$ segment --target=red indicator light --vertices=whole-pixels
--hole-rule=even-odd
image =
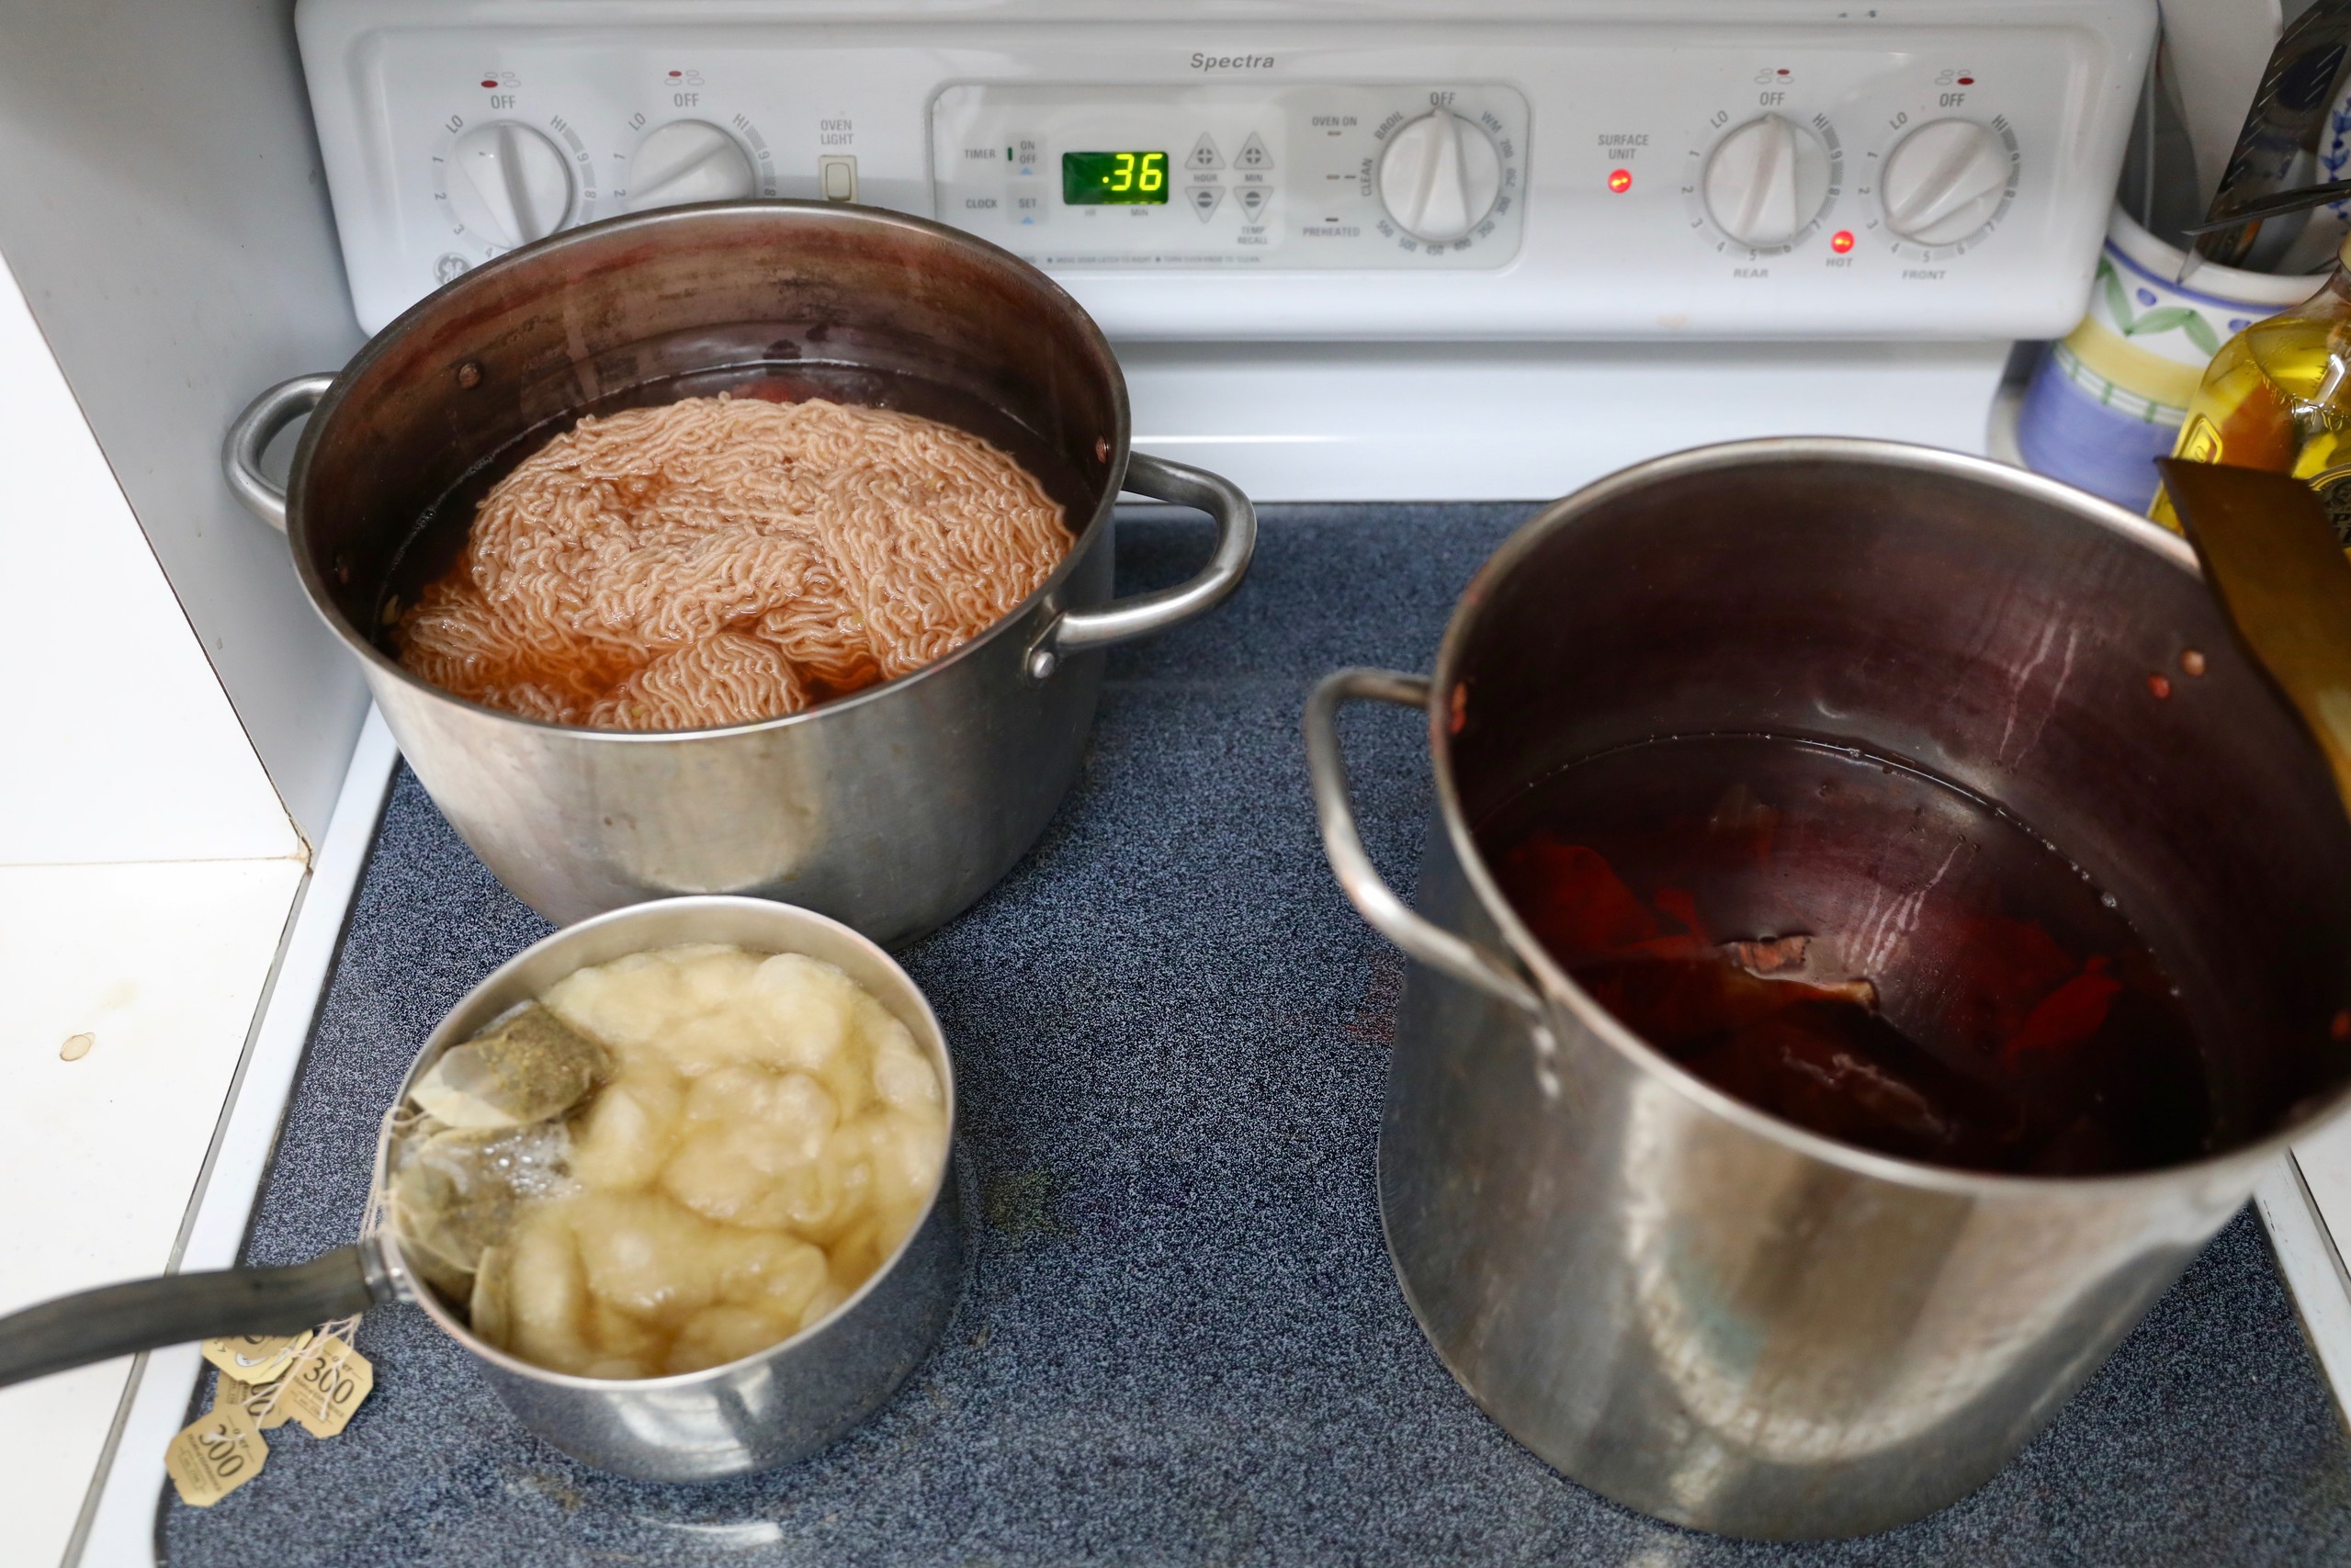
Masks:
[[[683,72],[676,70],[672,70],[667,73],[669,77],[674,79],[682,77]]]
[[[1855,236],[1850,231],[1838,231],[1833,234],[1829,242],[1832,251],[1838,254],[1848,254],[1855,247]]]
[[[1779,68],[1776,73],[1777,75],[1784,77],[1791,75],[1791,71],[1787,68]]]
[[[500,84],[494,79],[483,79],[480,85],[486,89],[495,89]]]
[[[1972,76],[1963,76],[1957,78],[1957,85],[1972,85],[1975,79]]]
[[[1633,183],[1633,175],[1630,170],[1621,167],[1611,171],[1607,180],[1607,186],[1611,192],[1622,193],[1629,189]]]

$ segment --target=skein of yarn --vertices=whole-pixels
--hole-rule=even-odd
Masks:
[[[720,395],[582,420],[523,461],[481,500],[461,558],[401,617],[394,641],[404,667],[455,694],[534,718],[619,730],[672,730],[723,726],[786,715],[929,665],[993,625],[1043,582],[1071,547],[1061,509],[1014,459],[971,434],[906,413],[814,400],[783,404]]]

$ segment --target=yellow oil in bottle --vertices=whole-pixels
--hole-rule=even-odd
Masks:
[[[2351,277],[2340,265],[2317,294],[2299,306],[2250,325],[2224,344],[2204,376],[2174,450],[2176,457],[2289,473],[2303,479],[2325,494],[2341,527],[2351,486],[2336,487],[2351,476]],[[2159,491],[2149,514],[2176,533],[2180,528],[2166,494]]]

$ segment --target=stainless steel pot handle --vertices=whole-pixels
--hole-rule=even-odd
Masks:
[[[266,476],[261,468],[261,456],[272,439],[297,419],[316,408],[336,378],[332,374],[312,374],[280,382],[254,400],[229,428],[222,449],[224,474],[231,491],[258,518],[283,532],[287,526],[287,497],[284,490]]]
[[[1311,785],[1327,855],[1343,892],[1370,924],[1410,957],[1501,1000],[1522,1014],[1534,1031],[1538,1047],[1547,1055],[1554,1042],[1547,1010],[1539,994],[1509,960],[1491,953],[1418,914],[1382,878],[1364,849],[1352,815],[1349,779],[1335,725],[1337,709],[1349,701],[1370,700],[1426,711],[1430,685],[1425,677],[1359,667],[1332,672],[1315,686],[1305,709],[1304,727]]]
[[[333,1250],[300,1265],[171,1275],[97,1288],[43,1303],[0,1319],[0,1387],[133,1352],[220,1336],[294,1333],[395,1300],[393,1286],[371,1241]]]
[[[1064,613],[1030,655],[1029,673],[1039,680],[1050,675],[1062,656],[1168,630],[1213,608],[1238,588],[1252,555],[1258,531],[1254,505],[1232,482],[1208,471],[1140,453],[1131,453],[1124,491],[1205,511],[1217,523],[1218,537],[1211,561],[1198,575],[1178,586],[1117,602],[1101,610],[1071,610]]]

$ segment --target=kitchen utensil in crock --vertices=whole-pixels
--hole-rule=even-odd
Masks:
[[[2351,810],[2351,564],[2319,495],[2300,478],[2261,470],[2165,458],[2159,463],[2166,492],[2233,629],[2305,719],[2334,772],[2338,790]]]
[[[1068,294],[1028,264],[961,231],[886,211],[826,203],[749,201],[655,210],[566,231],[462,275],[386,327],[339,375],[299,378],[261,395],[231,431],[224,454],[231,487],[260,515],[285,527],[312,604],[356,655],[410,766],[469,845],[524,900],[558,923],[666,893],[741,892],[790,899],[895,945],[964,909],[1033,844],[1073,779],[1101,688],[1104,648],[1191,621],[1237,587],[1252,551],[1256,519],[1247,498],[1215,475],[1130,451],[1126,386],[1107,341]],[[794,716],[705,731],[631,733],[558,726],[474,705],[408,673],[379,641],[391,594],[414,595],[421,563],[454,557],[470,491],[584,413],[750,387],[900,408],[966,428],[1031,463],[1066,513],[1073,548],[1037,592],[989,630],[923,670]],[[1122,490],[1205,510],[1218,528],[1212,561],[1187,583],[1113,604],[1113,505]],[[273,434],[310,413],[282,492],[263,473],[259,457]]]
[[[733,943],[756,952],[799,952],[837,965],[906,1025],[939,1076],[948,1114],[950,1146],[924,1214],[874,1276],[823,1321],[751,1356],[701,1371],[640,1380],[601,1380],[559,1373],[528,1363],[480,1341],[405,1261],[394,1226],[298,1266],[175,1275],[80,1292],[0,1318],[0,1386],[133,1351],[215,1336],[288,1333],[395,1301],[413,1302],[479,1360],[486,1380],[530,1430],[591,1466],[642,1480],[701,1480],[782,1465],[824,1448],[880,1405],[929,1349],[959,1296],[965,1265],[952,1151],[955,1101],[952,1063],[935,1016],[912,979],[876,943],[826,916],[757,897],[707,896],[662,900],[610,912],[556,932],[508,960],[467,994],[424,1043],[401,1088],[398,1104],[441,1054],[576,970],[636,953],[689,942]],[[391,1151],[389,1127],[376,1152],[376,1183],[383,1185]]]
[[[2311,735],[2232,634],[2185,541],[2141,517],[2029,472],[1948,452],[1859,440],[1781,439],[1701,448],[1630,468],[1545,509],[1499,549],[1462,595],[1429,677],[1344,670],[1316,689],[1305,719],[1316,801],[1338,880],[1366,919],[1410,956],[1386,1088],[1377,1171],[1384,1228],[1408,1303],[1446,1367],[1502,1426],[1568,1476],[1638,1510],[1705,1530],[1776,1540],[1852,1536],[1912,1520],[1975,1489],[2036,1434],[2248,1194],[2284,1145],[2340,1111],[2351,1054],[2334,1030],[2351,996],[2351,823]],[[1478,825],[1568,762],[1659,737],[1760,734],[1831,742],[1911,763],[2014,812],[2106,888],[2171,972],[2210,1050],[2225,1145],[2194,1163],[2097,1179],[1993,1175],[1907,1162],[1834,1142],[1766,1114],[1686,1072],[1602,1010],[1554,961],[1505,900],[1477,844]],[[1356,699],[1421,709],[1436,788],[1415,905],[1384,886],[1353,828],[1335,711]]]

